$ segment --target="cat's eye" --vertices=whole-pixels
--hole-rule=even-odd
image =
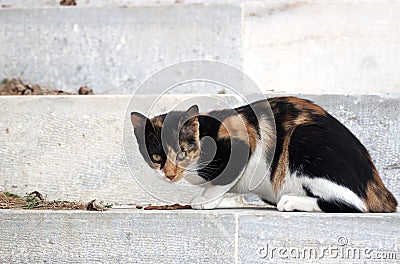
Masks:
[[[160,162],[162,158],[160,155],[156,154],[152,154],[152,156],[151,157],[154,162]]]
[[[181,161],[185,159],[187,155],[187,152],[185,151],[181,151],[177,153],[176,159]]]

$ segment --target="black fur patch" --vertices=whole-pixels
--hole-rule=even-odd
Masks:
[[[319,207],[323,212],[330,213],[361,213],[363,212],[353,206],[338,200],[330,200],[328,201],[320,198],[316,201]]]
[[[365,191],[367,182],[373,178],[373,171],[370,162],[368,152],[353,134],[332,116],[329,115],[325,117],[321,116],[315,116],[316,124],[306,125],[301,125],[296,127],[292,135],[291,142],[289,149],[289,168],[291,173],[298,171],[312,178],[323,178],[345,187],[352,191],[362,198],[366,197]]]
[[[307,187],[303,186],[304,191],[306,192],[307,196],[317,198],[317,204],[319,207],[323,212],[332,213],[360,213],[363,211],[361,211],[357,208],[356,207],[343,202],[338,200],[325,200],[313,194],[311,190]]]

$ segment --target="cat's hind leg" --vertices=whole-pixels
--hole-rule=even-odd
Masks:
[[[342,201],[338,200],[326,200],[321,198],[305,196],[301,196],[283,195],[277,205],[278,211],[294,211],[315,212],[338,213],[361,213],[362,211],[356,207]]]
[[[317,203],[319,207],[323,212],[332,213],[361,213],[364,211],[362,211],[356,207],[339,200],[326,200],[319,198],[318,199]]]

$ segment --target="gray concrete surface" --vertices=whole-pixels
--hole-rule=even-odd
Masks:
[[[398,74],[400,40],[398,15],[400,7],[399,1],[338,1],[316,0],[303,1],[201,0],[150,0],[80,0],[77,7],[59,7],[56,0],[0,0],[0,5],[11,6],[7,8],[0,8],[0,31],[2,44],[0,48],[0,77],[20,77],[29,82],[75,91],[82,85],[90,85],[97,94],[130,94],[143,81],[157,71],[173,63],[194,59],[205,59],[218,60],[239,67],[251,77],[265,91],[319,94],[365,94],[400,93],[400,78]],[[188,87],[178,92],[183,93],[199,92]],[[217,93],[215,89],[204,87],[202,92]],[[146,93],[152,94],[154,90],[150,89]]]
[[[142,5],[178,5],[182,4],[221,3],[231,3],[238,4],[246,2],[256,2],[259,0],[76,0],[76,7],[87,6],[95,7],[102,6],[120,6],[129,5],[133,6]],[[9,8],[16,7],[20,8],[43,7],[53,7],[60,6],[60,0],[0,0],[0,8]]]
[[[94,198],[112,203],[154,203],[158,201],[139,186],[134,178],[142,180],[153,175],[151,170],[143,161],[134,141],[128,141],[126,147],[131,154],[133,178],[125,160],[123,146],[124,120],[127,120],[125,133],[132,136],[132,132],[128,117],[129,113],[154,102],[157,96],[136,96],[137,105],[124,114],[129,101],[129,96],[35,96],[31,97],[0,97],[0,188],[23,195],[27,192],[37,190],[47,195],[48,199],[75,199],[87,201]],[[302,95],[301,97],[313,99],[341,121],[357,136],[370,152],[386,185],[400,201],[400,117],[399,113],[400,97],[385,98],[376,96]],[[155,106],[153,113],[164,113],[177,104],[189,100],[199,101],[194,95],[178,96],[165,95]],[[150,189],[159,196],[168,196],[172,190],[167,181],[149,179],[150,183],[159,184]],[[236,104],[235,97],[226,95],[209,97]]]
[[[231,213],[200,213],[196,212],[184,213],[174,213],[134,211],[84,212],[74,211],[65,212],[43,211],[9,211],[1,210],[0,215],[0,221],[2,225],[2,237],[0,241],[0,263],[36,263],[40,262],[57,263],[190,263],[199,262],[208,263],[212,262],[229,263],[234,262],[235,238],[235,216]]]
[[[400,1],[373,1],[263,1],[246,3],[243,7],[243,62],[243,70],[265,91],[270,91],[291,93],[330,94],[361,94],[400,93],[400,77],[397,73],[400,66],[400,35],[398,30],[400,23],[398,16],[400,9]]]
[[[256,212],[247,212],[239,215],[239,263],[246,263],[398,263],[400,256],[399,213],[386,215],[382,214],[355,215],[347,214],[323,214],[301,213],[291,213],[287,215],[272,211],[267,213],[261,210]]]
[[[128,263],[299,263],[341,263],[345,262],[356,263],[397,263],[400,257],[400,244],[398,232],[400,228],[400,214],[374,214],[362,215],[340,214],[298,213],[283,213],[272,210],[253,210],[249,209],[200,211],[187,210],[175,211],[112,210],[104,212],[67,211],[38,211],[0,210],[0,220],[2,228],[0,243],[0,263],[7,263]],[[373,258],[379,253],[384,253],[393,259],[378,260]]]
[[[220,60],[237,67],[241,66],[241,7],[228,4],[216,5],[169,5],[117,7],[112,6],[93,8],[89,7],[71,8],[12,8],[0,9],[0,58],[0,78],[20,78],[29,82],[76,92],[80,86],[87,85],[94,89],[96,94],[132,94],[139,84],[155,72],[171,64],[188,60],[201,59]],[[149,89],[146,93],[158,93],[158,89]],[[186,88],[186,92],[201,92]],[[209,88],[204,90],[211,92]]]

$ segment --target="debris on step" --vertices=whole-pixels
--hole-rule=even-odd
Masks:
[[[81,95],[92,95],[94,94],[92,89],[86,86],[83,86],[79,88],[78,94]]]
[[[32,192],[28,194],[23,197],[5,191],[0,193],[0,209],[20,209],[43,210],[84,210],[103,211],[108,209],[112,207],[112,204],[104,203],[102,202],[96,204],[94,199],[88,203],[77,201],[63,201],[61,200],[47,201],[40,192],[36,191]]]
[[[86,210],[93,211],[104,211],[110,208],[112,208],[112,204],[105,204],[102,202],[97,203],[95,198],[94,200],[90,201],[87,205]]]
[[[36,84],[35,85],[27,84],[20,80],[16,79],[3,79],[0,84],[0,95],[73,95],[77,93],[72,93],[52,88],[43,88]],[[86,95],[92,95],[94,94],[92,89],[86,86],[82,86],[78,91],[79,94]]]
[[[44,201],[46,199],[44,199],[42,194],[37,191],[33,191],[35,192],[32,192],[28,195],[31,196],[32,196],[39,199],[40,201]]]
[[[224,88],[219,91],[218,90],[218,94],[226,94],[226,92]]]
[[[181,205],[177,203],[176,204],[170,205],[149,205],[143,208],[145,210],[174,210],[187,209],[191,209],[193,208],[189,205]],[[137,208],[140,209],[142,208]]]
[[[76,6],[77,4],[75,0],[61,0],[60,3],[60,5],[69,6]]]

